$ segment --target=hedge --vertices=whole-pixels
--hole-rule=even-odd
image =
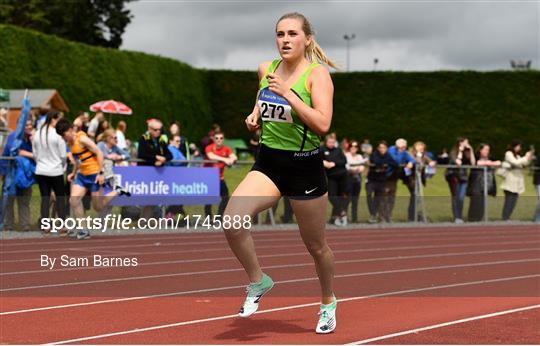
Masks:
[[[183,131],[193,142],[203,136],[213,122],[221,124],[229,137],[249,138],[249,134],[244,125],[244,117],[252,111],[258,83],[256,72],[196,69],[184,63],[171,59],[142,53],[94,47],[10,26],[0,25],[0,88],[57,88],[73,112],[86,109],[95,100],[112,98],[124,101],[134,109],[135,114],[128,119],[128,135],[133,137],[144,131],[144,119],[154,115],[168,122],[174,118],[183,124]],[[505,71],[480,72],[470,71],[404,72],[376,72],[332,73],[335,90],[332,130],[341,135],[359,139],[368,138],[373,142],[383,139],[391,142],[400,136],[412,141],[424,140],[433,151],[452,146],[457,136],[468,136],[473,144],[488,142],[492,145],[497,156],[501,156],[506,144],[514,138],[521,138],[528,144],[538,144],[540,129],[540,71],[531,70],[523,72]]]
[[[72,42],[52,36],[10,26],[0,25],[0,41],[2,45],[0,52],[0,87],[7,89],[58,89],[73,113],[82,110],[88,110],[89,105],[99,100],[108,99],[117,99],[127,104],[135,111],[132,116],[114,116],[113,121],[123,118],[128,124],[128,135],[133,136],[140,135],[145,129],[146,125],[144,120],[150,117],[158,117],[167,122],[173,119],[181,119],[185,133],[191,133],[195,136],[201,136],[212,123],[210,104],[207,100],[206,76],[205,72],[193,68],[188,65],[175,60],[142,53],[96,47]]]

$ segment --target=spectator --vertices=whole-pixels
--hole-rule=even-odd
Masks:
[[[442,165],[446,165],[449,164],[450,159],[449,158],[448,150],[447,148],[443,148],[441,154],[440,153],[437,157],[437,163]]]
[[[99,123],[97,132],[96,133],[96,141],[98,141],[97,139],[102,133],[110,128],[110,126],[109,122],[105,119]]]
[[[14,204],[16,198],[18,206],[18,217],[21,230],[26,231],[30,231],[31,227],[30,215],[30,203],[32,192],[32,186],[35,182],[35,162],[33,158],[32,148],[33,122],[30,118],[26,123],[22,142],[19,148],[18,154],[15,163],[15,168],[17,171],[15,177],[16,190],[14,196],[8,196],[5,213],[4,230],[14,230]],[[14,143],[16,133],[12,132],[9,136],[1,156],[9,156],[12,147]]]
[[[95,113],[95,115],[90,122],[87,133],[90,138],[95,139],[97,136],[99,128],[100,123],[104,120],[104,116],[103,112],[99,111]]]
[[[38,111],[38,117],[37,117],[35,125],[35,129],[37,129],[41,128],[41,126],[45,121],[47,117],[47,113],[51,110],[49,108],[45,107],[40,107]]]
[[[163,167],[166,163],[172,159],[172,155],[169,150],[167,136],[163,132],[163,125],[160,120],[154,118],[147,120],[148,130],[139,139],[137,150],[137,157],[144,161],[136,163],[140,166],[148,166]],[[140,216],[146,219],[157,215],[160,211],[158,206],[146,206],[142,208]]]
[[[251,151],[253,158],[256,158],[258,153],[259,148],[259,144],[261,133],[261,129],[257,129],[257,130],[252,132],[249,142],[248,147]]]
[[[328,194],[330,202],[333,207],[330,222],[338,226],[345,226],[347,223],[346,204],[347,188],[347,167],[346,169],[347,160],[344,153],[337,145],[336,135],[332,133],[326,136],[324,145],[321,149],[323,156],[323,163],[325,168],[328,181]]]
[[[97,145],[103,154],[103,159],[114,163],[122,161],[129,160],[130,154],[126,151],[122,149],[118,146],[118,138],[114,129],[108,129],[99,136]],[[107,176],[104,177],[107,179]]]
[[[522,142],[519,140],[513,140],[507,148],[505,155],[503,166],[505,171],[503,183],[501,185],[505,195],[504,204],[502,212],[502,218],[505,222],[509,220],[518,200],[519,195],[525,191],[525,185],[523,172],[523,168],[527,166],[531,163],[534,151],[530,150],[522,157],[520,153],[522,149]]]
[[[189,145],[190,159],[192,161],[203,161],[204,159],[199,149],[194,142]],[[202,166],[202,163],[193,163],[193,162],[189,164],[189,167],[198,167]]]
[[[81,111],[77,113],[77,116],[73,122],[74,127],[76,131],[80,131],[87,132],[88,130],[88,125],[86,120],[89,116],[87,112],[83,112]]]
[[[340,148],[342,149],[344,153],[348,153],[350,149],[350,142],[349,138],[345,137],[341,140],[341,141],[339,145]]]
[[[388,152],[388,144],[384,141],[380,141],[377,148],[370,157],[369,163],[370,163],[366,186],[366,191],[368,193],[368,206],[371,216],[369,222],[372,223],[379,221],[386,222],[391,222],[390,213],[390,187],[388,183],[397,167],[397,164]]]
[[[84,112],[83,115],[82,119],[83,121],[83,131],[87,132],[90,125],[91,120],[90,118],[90,114],[88,112]]]
[[[129,147],[126,141],[125,133],[127,128],[127,125],[125,121],[119,121],[117,125],[116,133],[117,141],[117,146],[121,149],[125,151],[127,151]]]
[[[175,135],[179,136],[180,140],[180,142],[177,146],[181,153],[184,157],[184,160],[189,160],[190,155],[189,152],[189,147],[187,139],[183,136],[181,134],[181,127],[179,122],[175,121],[173,121],[169,126],[169,136],[170,136],[169,140]]]
[[[365,159],[369,159],[369,158],[373,152],[373,147],[370,143],[370,140],[367,138],[365,138],[362,143],[360,148],[361,150],[361,152]]]
[[[461,224],[463,223],[463,219],[462,214],[467,187],[468,177],[468,169],[459,167],[466,165],[475,165],[476,162],[473,150],[467,138],[459,138],[449,155],[449,164],[452,165],[459,166],[456,168],[448,168],[445,173],[445,177],[448,183],[452,197],[452,210],[454,219],[454,223]]]
[[[291,203],[290,202],[290,198],[287,196],[283,196],[282,201],[283,199],[283,203],[284,209],[282,217],[281,215],[281,220],[283,224],[291,223],[293,220],[293,214],[294,214]],[[278,209],[276,208],[273,210],[275,214],[275,211]],[[277,203],[276,206],[277,208]]]
[[[73,123],[74,129],[77,131],[82,131],[83,125],[82,118],[79,116],[78,116],[74,119]]]
[[[168,148],[172,155],[172,161],[177,161],[186,160],[186,159],[180,150],[178,146],[180,145],[181,141],[180,136],[177,134],[170,136]],[[186,215],[183,205],[171,205],[166,208],[165,217],[168,218],[173,218],[177,214]],[[170,162],[166,165],[175,166],[187,166],[187,163],[174,162]]]
[[[181,143],[181,139],[179,135],[177,134],[175,135],[171,135],[169,142],[168,148],[171,153],[173,161],[179,161],[186,160],[186,158],[181,151],[179,147]],[[187,163],[174,162],[171,162],[167,164],[173,166],[187,166]]]
[[[130,141],[132,140],[126,139],[126,143],[127,147],[126,151],[129,153],[131,158],[137,157],[138,147],[138,141],[137,141],[133,143]],[[135,166],[138,164],[135,162],[131,162],[127,165]]]
[[[351,140],[350,145],[349,152],[346,153],[348,177],[347,190],[348,196],[348,200],[351,201],[351,220],[354,224],[358,222],[358,202],[361,190],[362,178],[362,172],[364,172],[365,168],[364,164],[368,161],[362,155],[358,154],[359,148],[359,143],[355,140]],[[347,205],[345,209],[349,209]]]
[[[284,208],[283,214],[281,217],[281,222],[285,224],[286,223],[291,223],[293,219],[293,212],[289,197],[287,196],[282,196],[281,200],[283,201],[283,210]],[[272,208],[272,215],[275,215],[279,206],[279,200],[275,203]],[[258,224],[259,219],[259,215],[255,215],[253,222]],[[270,224],[271,223],[270,214],[268,214],[265,223]]]
[[[409,188],[410,196],[410,200],[413,200],[413,207],[414,205],[415,194],[414,187],[414,181],[412,180],[413,170],[415,160],[407,150],[407,141],[402,138],[396,139],[395,145],[390,147],[388,150],[389,155],[391,156],[398,166],[387,181],[388,187],[388,205],[389,219],[391,220],[396,197],[397,187],[397,180],[401,179],[405,185]],[[413,210],[412,217],[414,221],[414,208]],[[410,188],[411,184],[413,186],[412,191]]]
[[[478,169],[471,169],[468,182],[467,190],[467,194],[470,198],[468,217],[468,222],[475,222],[482,221],[484,218],[485,201],[484,196],[484,189],[487,188],[487,195],[496,196],[496,182],[493,167],[497,167],[501,165],[501,161],[495,161],[490,158],[490,145],[481,142],[476,153]],[[488,167],[487,171],[484,171],[483,167]],[[485,187],[485,183],[487,180],[487,187]],[[483,174],[486,172],[487,175]]]
[[[163,127],[162,122],[156,119],[153,119],[148,122],[148,131],[140,137],[138,145],[138,158],[144,160],[143,162],[138,162],[138,166],[154,166],[159,167],[164,166],[166,162],[172,160],[172,155],[169,150],[166,135],[162,134]]]
[[[231,167],[237,160],[237,157],[231,149],[224,145],[224,133],[219,130],[214,131],[213,143],[208,145],[205,150],[206,155],[208,159],[217,161],[219,161],[211,166],[219,168],[220,180],[220,191],[221,201],[218,208],[218,215],[222,215],[228,202],[229,194],[228,188],[224,178],[224,170],[225,166]],[[212,205],[205,205],[205,212],[207,216],[212,216]]]
[[[173,121],[169,124],[167,136],[170,137],[167,139],[171,140],[172,137],[176,135],[180,135],[180,131],[179,124],[177,121]]]
[[[66,157],[66,170],[65,168],[66,177],[73,172],[74,167],[76,163],[74,158],[70,150],[69,146],[66,145],[67,154]],[[64,187],[64,191],[66,192],[65,201],[66,209],[66,213],[68,216],[70,212],[69,207],[69,197],[71,189],[71,183],[68,179],[64,179],[65,184]],[[86,210],[90,209],[90,203],[89,199],[85,198],[83,200],[83,204]]]
[[[8,110],[5,108],[0,108],[0,130],[7,129],[8,125],[8,122],[7,118],[8,114]]]
[[[102,169],[105,182],[104,182],[103,186],[108,187],[111,189],[117,189],[118,184],[115,180],[113,168],[114,165],[130,159],[130,154],[126,151],[118,147],[118,139],[116,135],[116,131],[113,129],[109,129],[98,136],[98,141],[97,146],[103,154],[103,162]],[[112,209],[110,205],[106,205],[100,214],[105,215]],[[130,197],[130,192],[126,191],[125,194]]]
[[[65,204],[66,200],[66,193],[64,181],[64,175],[66,168],[66,163],[67,151],[65,142],[57,133],[55,129],[56,124],[61,117],[59,111],[50,110],[44,122],[34,135],[32,143],[34,158],[36,162],[36,180],[38,184],[41,196],[41,207],[40,218],[46,218],[50,217],[49,212],[51,193],[53,190],[55,196],[56,210],[60,218],[65,219],[68,210]]]
[[[201,140],[201,147],[204,152],[206,147],[206,146],[213,143],[213,137],[215,132],[217,131],[221,131],[221,127],[217,124],[213,124],[210,130],[206,136]]]
[[[533,183],[535,186],[536,191],[537,195],[537,204],[536,208],[534,221],[538,223],[540,223],[540,156],[536,155],[535,166],[534,165],[533,178]]]
[[[426,150],[426,144],[420,141],[416,141],[410,151],[410,155],[415,161],[415,165],[412,170],[412,174],[404,179],[405,184],[409,190],[410,196],[408,212],[408,221],[415,221],[415,215],[417,220],[421,220],[418,216],[417,205],[417,184],[420,183],[425,187],[426,183],[427,177],[431,177],[434,173],[436,162]]]

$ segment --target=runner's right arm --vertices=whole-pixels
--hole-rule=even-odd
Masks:
[[[260,126],[258,122],[260,115],[258,104],[258,92],[257,94],[256,101],[252,113],[248,115],[245,121],[249,131],[256,131]],[[272,62],[268,61],[260,64],[258,68],[258,72],[259,82],[263,79],[271,63]]]

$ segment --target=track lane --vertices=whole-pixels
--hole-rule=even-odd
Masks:
[[[526,242],[533,247],[524,251],[476,254],[436,257],[418,257],[418,256],[434,254],[442,250],[456,252],[500,250],[504,251],[525,247],[518,241],[494,241],[487,245],[485,240],[492,239],[488,234],[478,237],[478,242],[465,236],[458,239],[469,240],[463,243],[448,243],[447,238],[459,238],[446,233],[429,239],[435,241],[435,246],[411,246],[407,242],[399,244],[400,237],[396,239],[396,243],[381,243],[398,246],[372,246],[359,250],[357,245],[348,243],[336,245],[336,259],[343,261],[355,261],[348,263],[338,263],[339,270],[345,272],[336,279],[336,291],[340,291],[340,297],[356,297],[360,294],[369,295],[378,290],[388,292],[396,287],[413,289],[423,285],[427,289],[432,288],[437,280],[444,284],[454,285],[475,278],[481,280],[494,280],[504,274],[511,275],[540,273],[537,262],[520,262],[479,266],[463,266],[455,268],[428,269],[423,273],[419,267],[428,264],[458,264],[471,259],[495,262],[530,259],[538,256],[538,250],[534,246],[537,234],[535,229],[531,234],[532,241]],[[190,297],[151,298],[102,304],[77,306],[65,309],[46,310],[42,312],[22,313],[18,322],[29,321],[31,325],[36,327],[36,333],[43,333],[46,325],[41,318],[45,315],[61,323],[66,320],[78,320],[87,327],[86,319],[96,324],[95,328],[101,332],[114,331],[113,327],[131,328],[133,324],[148,320],[149,316],[154,316],[153,309],[157,309],[155,322],[162,318],[170,318],[164,323],[176,323],[170,316],[179,317],[176,312],[164,317],[162,311],[170,311],[175,308],[183,313],[180,317],[200,318],[202,313],[208,313],[208,305],[215,301],[220,302],[212,305],[210,312],[221,312],[225,316],[238,308],[238,302],[242,300],[242,284],[230,290],[193,293]],[[286,261],[293,264],[307,263],[299,267],[283,268],[273,268],[268,271],[283,282],[272,291],[272,296],[264,300],[270,309],[290,305],[292,300],[295,304],[317,301],[318,289],[317,279],[311,276],[314,270],[310,258],[302,247],[293,249],[281,245],[282,250],[291,251],[291,255],[279,256],[274,247],[263,246],[262,252],[264,266],[280,266]],[[538,287],[539,279],[536,277],[514,281],[491,283],[498,288],[492,290],[494,296],[504,294],[515,295],[514,299],[527,299],[526,295]],[[446,292],[443,288],[431,291],[422,291],[420,299],[431,299],[430,295],[448,294],[449,299],[462,298],[463,295],[476,295],[476,299],[484,299],[489,290],[470,289],[475,285],[453,287]],[[231,269],[229,262],[235,263],[234,259],[222,257],[216,260],[180,263],[182,270],[213,269],[218,268]],[[158,253],[143,255],[147,259],[165,262],[169,260],[178,261],[202,259],[197,257],[204,253],[187,252],[183,253]],[[62,303],[74,298],[80,301],[94,300],[98,297],[28,297],[31,301],[30,306],[37,304],[51,304],[51,301]],[[220,274],[194,274],[201,277],[200,281],[195,280],[195,287],[208,287],[208,281],[201,280],[203,276],[215,276],[217,283],[227,279]],[[168,278],[155,278],[160,285],[159,292],[176,287]],[[264,336],[259,339],[273,340],[272,331],[279,334],[281,330],[287,330],[287,325],[277,324],[270,327],[269,339]],[[214,334],[219,343],[234,343],[235,333],[227,335]],[[118,318],[119,306],[131,318],[125,326]],[[161,263],[159,273],[174,269],[179,263]],[[367,244],[382,244],[372,238],[379,240],[387,236],[373,231],[374,237],[365,240],[374,242]],[[2,299],[3,310],[10,301],[17,306],[16,298]],[[291,297],[291,291],[297,292],[301,289],[307,294],[302,297]],[[11,315],[9,320],[12,327],[17,326],[16,315]],[[397,272],[391,273],[391,266],[399,262],[401,266]],[[211,256],[220,255],[219,251],[212,250],[205,253]],[[302,334],[304,330],[293,323],[292,328]],[[411,258],[380,259],[384,257],[410,256]],[[359,273],[354,268],[364,270],[372,269],[375,271]],[[381,257],[374,263],[368,260],[376,256]],[[301,242],[296,235],[292,235],[291,240]],[[365,285],[360,289],[347,289],[358,285]],[[504,233],[502,237],[496,239],[504,239],[512,234]],[[341,244],[339,236],[331,240]],[[155,343],[162,343],[164,339],[158,338]],[[61,277],[66,279],[65,272],[61,272]],[[401,280],[391,280],[392,275]],[[312,330],[313,320],[307,330]],[[101,343],[96,338],[91,343]],[[147,287],[142,289],[151,291],[152,287]],[[145,269],[134,274],[145,273]],[[82,327],[79,335],[86,329]],[[7,315],[2,317],[3,323]],[[35,273],[39,279],[40,273]],[[91,269],[88,273],[96,272]],[[521,280],[522,284],[515,284]],[[229,250],[223,247],[224,252]],[[227,333],[222,330],[221,334]]]
[[[189,298],[165,298],[123,302],[112,304],[76,307],[67,310],[47,311],[43,313],[37,313],[3,316],[3,329],[16,333],[11,337],[17,337],[18,333],[15,327],[24,321],[28,327],[28,335],[44,336],[59,333],[58,330],[45,331],[53,321],[69,320],[72,326],[80,325],[84,330],[90,328],[85,321],[92,320],[91,329],[103,333],[114,331],[114,327],[128,328],[134,325],[139,328],[144,321],[161,321],[166,324],[173,317],[177,318],[181,316],[188,320],[198,319],[205,316],[210,317],[221,307],[227,307],[228,311],[235,311],[243,298],[240,286],[227,296],[219,295],[198,294]],[[477,274],[465,271],[459,275],[453,275],[450,269],[435,275],[418,272],[403,278],[407,282],[419,283],[413,286],[407,285],[396,292],[396,285],[391,276],[378,277],[374,280],[369,280],[365,277],[359,282],[357,277],[336,277],[336,291],[340,293],[340,299],[351,299],[349,293],[363,293],[359,297],[384,292],[402,295],[412,292],[419,298],[425,298],[434,294],[451,295],[479,295],[478,300],[488,294],[499,295],[503,292],[516,295],[529,295],[532,289],[524,289],[538,283],[540,273],[536,272],[535,277],[523,278],[498,282],[502,272],[517,273],[521,268],[515,266],[504,268],[493,268],[490,273]],[[271,296],[282,302],[300,301],[295,297],[291,297],[291,292],[306,292],[304,299],[317,301],[318,285],[315,277],[313,280],[285,282],[279,283],[273,291]],[[482,291],[476,291],[483,283],[474,280],[482,276],[480,281],[495,280],[492,290],[481,287]],[[194,301],[210,300],[211,304],[194,309]],[[363,284],[363,292],[351,291],[346,288]],[[274,300],[265,298],[265,307],[271,308]],[[123,312],[122,316],[130,316],[130,319],[122,319],[118,314],[120,308]],[[449,285],[449,287],[433,288],[442,285]],[[73,329],[61,332],[74,333]],[[463,282],[474,282],[464,285]],[[517,274],[531,274],[523,272]]]
[[[471,339],[476,344],[522,344],[527,345],[540,344],[540,310],[539,304],[531,306],[507,310],[497,313],[477,316],[465,319],[452,321],[443,324],[427,326],[364,340],[360,340],[357,344],[383,344],[387,345],[422,344],[472,344]]]

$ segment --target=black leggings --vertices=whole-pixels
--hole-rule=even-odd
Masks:
[[[362,183],[361,179],[357,179],[353,177],[349,177],[347,189],[349,198],[347,200],[346,207],[346,211],[348,208],[349,200],[352,204],[351,210],[352,218],[352,222],[358,222],[358,205],[359,197],[361,190],[361,183]]]
[[[517,202],[519,195],[518,193],[514,193],[506,190],[503,190],[505,195],[504,204],[502,212],[502,219],[506,221],[507,220],[509,220],[512,213],[517,203]]]
[[[218,215],[224,216],[223,215],[223,213],[227,205],[229,198],[229,192],[228,187],[225,181],[224,180],[220,180],[220,191],[221,201],[218,208]],[[204,206],[206,216],[211,216],[212,218],[212,205],[205,205],[205,208]]]
[[[347,202],[347,176],[348,175],[344,174],[336,177],[328,177],[328,197],[333,207],[332,210],[332,217],[339,217],[346,214]]]
[[[50,201],[51,191],[54,191],[55,195],[56,203],[56,210],[60,218],[65,219],[67,212],[66,208],[64,176],[63,175],[57,176],[52,176],[36,175],[36,180],[38,184],[41,196],[42,196],[41,203],[41,218],[46,218],[50,217],[49,214]]]

